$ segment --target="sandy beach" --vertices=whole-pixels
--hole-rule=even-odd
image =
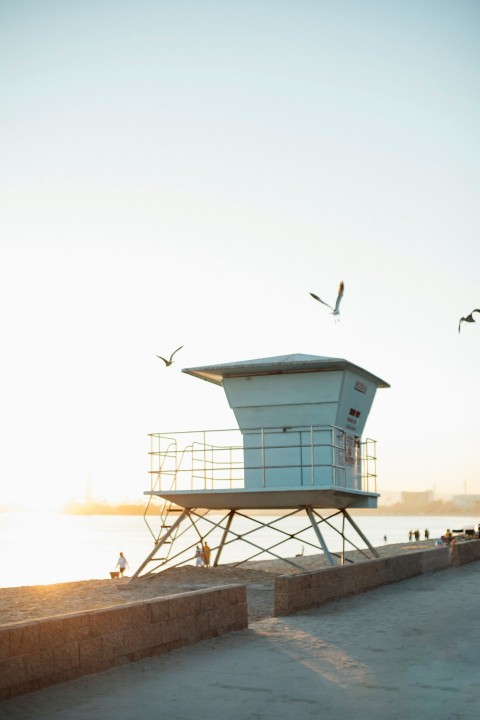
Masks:
[[[47,585],[0,588],[0,611],[1,625],[91,609],[112,606],[134,601],[175,594],[225,584],[245,584],[247,588],[250,622],[273,616],[273,587],[276,576],[299,571],[288,564],[279,560],[252,561],[236,567],[228,565],[206,568],[190,566],[168,569],[159,573],[130,581],[128,577],[118,579],[94,580]],[[377,551],[382,557],[407,552],[412,552],[434,546],[433,540],[402,544],[390,544],[378,547]],[[324,554],[292,559],[308,571],[329,566]],[[346,558],[359,562],[367,560],[359,551],[346,552]]]

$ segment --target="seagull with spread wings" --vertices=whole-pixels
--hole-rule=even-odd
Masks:
[[[332,314],[336,317],[340,314],[339,310],[344,291],[344,283],[342,280],[339,285],[337,297],[336,302],[334,307],[324,301],[314,293],[309,294],[316,300],[330,308],[332,310]]]
[[[459,334],[460,333],[461,323],[464,322],[473,323],[476,321],[473,317],[473,313],[480,313],[480,309],[474,309],[470,314],[465,317],[460,318],[458,329]]]
[[[174,362],[173,359],[174,355],[185,346],[181,346],[178,348],[171,354],[169,359],[167,359],[161,356],[157,355],[155,356],[160,359],[165,363],[166,367],[168,367]]]

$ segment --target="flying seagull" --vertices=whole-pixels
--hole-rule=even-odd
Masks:
[[[470,314],[465,317],[460,318],[458,329],[458,330],[460,334],[461,323],[464,322],[473,323],[476,321],[473,317],[473,313],[478,312],[476,313],[480,313],[480,309],[474,309]]]
[[[170,366],[173,362],[173,358],[176,353],[184,347],[185,346],[181,346],[178,348],[173,352],[168,360],[161,356],[157,355],[155,356],[162,360],[165,363],[166,367]]]
[[[324,301],[314,293],[310,293],[311,296],[318,301],[331,309],[334,316],[338,316],[340,314],[339,311],[340,303],[342,299],[344,291],[344,283],[342,280],[339,285],[337,298],[336,300],[335,307],[333,307],[329,304]]]

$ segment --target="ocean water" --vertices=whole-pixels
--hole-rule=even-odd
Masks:
[[[126,575],[133,574],[153,548],[153,540],[142,516],[87,516],[37,513],[1,513],[0,518],[0,587],[10,587],[109,578],[110,571],[114,570],[120,551],[124,552],[130,565]],[[371,515],[353,515],[354,520],[373,546],[384,544],[386,535],[388,543],[409,543],[408,532],[419,528],[422,540],[425,528],[429,529],[431,539],[439,538],[448,527],[455,528],[478,524],[479,518],[468,516],[382,516],[372,511]],[[292,538],[288,538],[275,550],[280,556],[291,557],[303,550],[307,555],[319,551],[312,529]],[[227,545],[222,555],[222,563],[235,562],[258,551],[241,540]],[[261,546],[270,545],[277,540],[277,533],[270,528],[259,530],[252,542]],[[296,516],[283,521],[287,533],[295,534],[308,524],[305,518]],[[341,538],[327,526],[321,529],[330,550],[341,550]],[[187,541],[194,544],[199,539],[192,529]],[[238,533],[247,532],[247,524],[241,525],[234,527]],[[213,548],[218,541],[213,534],[208,539]],[[316,543],[316,550],[304,544],[305,540]],[[358,547],[366,547],[357,535],[355,542]],[[261,519],[270,523],[274,518],[268,516]],[[267,559],[265,554],[254,559]]]

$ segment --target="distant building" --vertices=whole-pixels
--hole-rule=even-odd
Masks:
[[[456,507],[460,509],[468,509],[476,505],[480,505],[480,495],[462,494],[460,495],[453,495],[452,500]]]
[[[401,492],[401,503],[410,506],[417,507],[425,505],[433,502],[434,498],[433,490],[425,490],[427,491],[413,492]]]
[[[381,490],[381,496],[379,500],[379,506],[387,506],[396,504],[401,502],[401,492],[385,491]]]
[[[90,475],[88,475],[86,481],[85,493],[84,502],[85,505],[91,505],[93,502],[93,496],[92,479]]]

